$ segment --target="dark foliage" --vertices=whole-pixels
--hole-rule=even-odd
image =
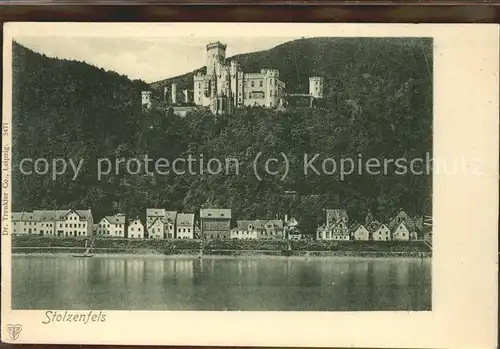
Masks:
[[[286,213],[295,215],[305,230],[312,231],[323,219],[323,208],[347,208],[352,220],[360,219],[370,208],[378,219],[386,219],[401,207],[411,214],[431,213],[431,176],[394,173],[394,165],[389,165],[388,175],[353,174],[342,179],[338,172],[332,175],[303,175],[303,154],[321,153],[320,159],[331,157],[338,161],[343,157],[369,159],[424,157],[432,151],[432,41],[425,39],[353,39],[317,38],[293,41],[269,50],[236,57],[246,71],[279,68],[288,90],[306,92],[308,76],[319,75],[325,78],[325,108],[291,110],[279,112],[256,108],[236,111],[234,115],[219,117],[200,111],[181,118],[169,111],[153,110],[143,114],[140,109],[140,91],[147,88],[145,84],[83,63],[49,58],[32,52],[15,43],[13,49],[13,164],[17,165],[22,158],[69,158],[85,160],[80,176],[74,181],[70,172],[54,181],[48,176],[23,176],[15,166],[13,180],[13,210],[44,208],[51,209],[72,207],[91,208],[97,217],[121,210],[130,216],[142,216],[146,207],[156,207],[195,212],[202,206],[229,207],[237,219],[272,218]],[[239,163],[239,176],[234,167],[218,175],[148,174],[145,169],[134,175],[127,174],[123,162],[120,171],[97,180],[97,158],[142,158],[147,154],[151,159],[165,158],[171,160],[190,155],[199,160],[201,154],[204,159],[235,157]],[[282,181],[280,176],[264,176],[262,181],[256,179],[251,166],[259,151],[262,158],[286,154],[291,166],[288,177]],[[155,88],[174,81],[182,85],[191,82],[192,73],[154,84]],[[319,160],[315,166],[322,169]],[[295,190],[295,195],[285,194]]]

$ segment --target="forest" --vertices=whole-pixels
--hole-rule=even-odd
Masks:
[[[312,38],[289,42],[269,50],[236,57],[246,72],[265,68],[278,68],[289,92],[307,92],[308,76],[319,75],[325,78],[325,108],[292,108],[280,111],[258,108],[237,109],[232,115],[216,116],[202,109],[181,118],[169,110],[142,111],[140,103],[141,91],[151,88],[158,93],[163,85],[176,82],[186,89],[193,73],[150,84],[80,62],[47,57],[13,43],[12,165],[12,210],[92,208],[95,221],[106,214],[122,212],[131,217],[143,217],[148,206],[195,213],[202,207],[231,207],[233,220],[282,217],[286,214],[295,216],[306,230],[313,229],[324,220],[324,208],[346,208],[352,221],[362,219],[369,209],[379,219],[387,219],[402,207],[411,215],[432,213],[432,175],[398,174],[392,170],[383,175],[352,175],[341,178],[338,173],[331,175],[303,175],[303,154],[321,153],[323,157],[342,158],[424,158],[432,152],[432,40],[424,38]],[[104,158],[187,158],[190,154],[196,158],[237,158],[241,165],[239,174],[160,175],[143,172],[136,174],[119,173],[97,178],[97,159]],[[23,175],[19,170],[19,162],[24,158],[47,158],[85,159],[85,164],[75,180],[69,173],[54,180],[49,176]],[[280,175],[266,175],[259,181],[250,167],[258,152],[265,158],[285,154],[291,165],[287,178],[283,181]]]

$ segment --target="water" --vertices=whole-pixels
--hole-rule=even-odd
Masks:
[[[352,259],[328,258],[294,259],[265,257],[259,258],[202,258],[124,257],[105,257],[95,256],[91,258],[26,256],[14,256],[12,260],[12,309],[121,310],[127,309],[140,310],[281,310],[336,311],[377,310],[431,310],[431,259]]]

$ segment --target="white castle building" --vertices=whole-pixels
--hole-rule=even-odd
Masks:
[[[244,73],[241,68],[238,62],[233,60],[226,64],[226,46],[220,42],[210,43],[206,46],[207,58],[207,75],[198,74],[194,76],[194,104],[209,107],[214,114],[220,114],[229,113],[235,108],[250,106],[259,106],[272,108],[278,106],[280,100],[284,95],[285,83],[279,79],[279,71],[275,69],[262,69],[260,73]]]
[[[238,62],[234,60],[226,61],[226,45],[218,41],[206,45],[206,74],[197,73],[193,78],[193,90],[187,90],[177,91],[177,84],[173,83],[171,87],[171,95],[170,102],[174,105],[180,101],[180,91],[184,96],[184,103],[193,102],[196,106],[209,108],[213,114],[227,114],[238,108],[258,106],[268,108],[275,108],[283,104],[288,96],[297,96],[308,99],[310,107],[314,99],[323,99],[324,81],[323,77],[314,76],[309,78],[309,94],[297,94],[285,95],[285,83],[280,80],[280,72],[276,69],[263,69],[258,73],[244,73]],[[151,91],[142,91],[142,106],[151,109]],[[166,101],[168,88],[164,87],[164,98]]]

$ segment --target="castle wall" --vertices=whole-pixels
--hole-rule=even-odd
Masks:
[[[314,97],[317,98],[323,98],[323,91],[324,81],[322,77],[310,77],[309,80],[309,94]]]
[[[279,80],[279,71],[275,69],[262,69],[260,73],[243,73],[237,61],[232,61],[226,65],[225,60],[226,46],[219,42],[207,44],[207,75],[197,74],[193,79],[193,101],[197,105],[210,107],[211,111],[217,114],[230,112],[234,107],[255,106],[259,106],[273,108],[277,107],[284,96],[284,92],[285,84]]]

